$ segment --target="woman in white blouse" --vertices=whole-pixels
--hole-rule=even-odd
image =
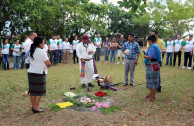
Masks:
[[[35,39],[34,37],[34,42],[31,46],[30,51],[30,55],[29,60],[30,62],[30,66],[28,70],[29,91],[29,93],[31,97],[32,108],[33,113],[37,113],[44,112],[44,110],[40,108],[39,109],[39,104],[41,97],[41,96],[46,94],[46,76],[48,67],[52,66],[51,65],[51,64],[48,57],[46,51],[42,48],[44,48],[44,44],[43,39],[42,37],[36,37]]]

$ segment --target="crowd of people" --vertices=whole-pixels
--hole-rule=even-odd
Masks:
[[[69,64],[69,54],[72,53],[73,55],[73,60],[74,64],[79,62],[81,82],[81,87],[85,88],[87,83],[89,87],[93,87],[92,81],[93,75],[98,73],[96,66],[96,62],[100,62],[101,50],[102,46],[104,51],[105,59],[105,63],[109,63],[109,53],[110,55],[110,64],[116,64],[116,55],[118,55],[118,59],[117,64],[120,64],[120,59],[124,67],[124,86],[130,85],[131,86],[135,86],[134,81],[134,77],[135,67],[137,66],[140,55],[140,48],[136,38],[139,38],[132,33],[128,35],[128,40],[124,40],[124,35],[120,35],[120,37],[116,42],[116,38],[113,38],[111,42],[107,36],[104,42],[98,33],[92,43],[90,40],[88,34],[84,34],[79,41],[77,34],[71,44],[67,37],[63,42],[59,35],[53,35],[51,39],[50,38],[46,45],[46,41],[42,36],[37,36],[37,32],[30,32],[29,36],[20,44],[18,39],[11,47],[8,39],[4,39],[2,44],[0,46],[0,55],[3,59],[4,70],[9,70],[9,49],[13,50],[14,69],[19,69],[19,65],[20,55],[22,55],[21,67],[23,70],[25,64],[28,71],[29,93],[31,95],[32,111],[35,113],[44,112],[44,110],[39,107],[39,103],[42,95],[46,95],[46,76],[48,69],[51,65],[56,65],[59,63]],[[181,35],[178,34],[176,40],[172,40],[172,36],[169,36],[169,41],[165,42],[162,39],[158,38],[158,33],[155,29],[148,38],[146,53],[144,50],[144,60],[146,71],[146,85],[150,92],[145,98],[150,101],[155,100],[155,91],[161,92],[161,84],[160,69],[162,65],[162,58],[166,52],[167,56],[166,65],[169,65],[169,57],[170,59],[170,66],[172,66],[172,58],[174,53],[173,67],[176,65],[176,58],[178,55],[178,68],[181,64],[181,57],[183,46],[185,46],[184,62],[184,66],[181,68],[186,68],[191,69],[194,46],[193,36],[189,34],[189,38],[186,42],[181,39]],[[130,71],[130,84],[128,77]],[[187,63],[189,58],[189,65]]]

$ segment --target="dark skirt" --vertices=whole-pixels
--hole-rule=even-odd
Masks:
[[[151,63],[159,63],[157,62],[148,62],[146,65],[146,84],[147,88],[152,89],[157,89],[159,87],[160,83],[160,70],[156,71],[153,71],[152,68]]]
[[[28,73],[29,90],[29,94],[32,96],[41,96],[46,95],[46,74],[40,74],[32,73]]]

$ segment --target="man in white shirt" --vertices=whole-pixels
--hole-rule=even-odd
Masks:
[[[61,61],[62,59],[62,42],[63,42],[61,38],[60,39],[60,35],[57,35],[57,37],[56,41],[59,42],[59,49],[57,53],[57,62],[62,63]]]
[[[77,45],[76,49],[77,55],[79,59],[80,68],[81,76],[80,76],[81,78],[82,88],[86,87],[86,83],[88,83],[88,87],[92,87],[95,85],[92,85],[92,80],[94,72],[93,55],[95,53],[96,49],[89,39],[89,36],[86,34],[85,33],[82,37],[82,41]],[[88,74],[87,75],[87,76],[84,75]]]
[[[27,52],[29,52],[31,45],[32,44],[35,37],[37,37],[37,33],[33,31],[31,32],[30,32],[29,36],[25,42],[25,44],[23,46],[25,54],[25,55],[30,54]],[[25,59],[26,69],[28,69],[30,64],[29,63],[29,59],[27,58]]]
[[[192,61],[193,49],[194,45],[194,41],[191,39],[193,39],[193,35],[189,35],[189,39],[186,41],[185,46],[184,62],[184,66],[181,68],[187,68],[187,66],[188,64],[188,69],[190,70],[191,69]],[[188,62],[188,61],[189,58],[189,64],[186,63]]]
[[[101,51],[102,39],[103,38],[99,37],[99,34],[97,34],[95,39],[94,40],[94,44],[96,48],[96,53],[95,51],[94,57],[97,62],[100,62],[100,55]]]
[[[51,64],[56,65],[57,63],[57,53],[59,49],[59,42],[56,41],[56,37],[57,36],[53,35],[52,40],[51,38],[48,42],[48,47],[50,54],[50,60]],[[53,60],[53,55],[54,57],[54,63]]]
[[[65,38],[65,40],[62,44],[63,54],[63,64],[68,64],[69,59],[70,47],[71,49],[70,45],[71,46],[69,42],[68,43],[68,38]]]
[[[178,33],[177,38],[174,42],[174,58],[173,65],[174,67],[176,63],[176,59],[178,55],[178,66],[180,69],[181,59],[182,49],[185,43],[181,38],[181,35],[179,34]]]
[[[169,36],[169,42],[168,40],[165,44],[167,57],[166,64],[167,66],[169,63],[169,57],[170,59],[170,66],[172,66],[172,59],[174,50],[173,45],[174,47],[174,41],[172,40],[172,36]]]

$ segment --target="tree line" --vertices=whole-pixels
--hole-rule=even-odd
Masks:
[[[169,35],[183,34],[184,32],[193,30],[194,23],[190,23],[194,20],[194,0],[188,0],[184,3],[178,2],[171,0],[166,0],[166,4],[156,0],[149,2],[145,0],[137,0],[133,1],[129,0],[118,1],[119,6],[114,5],[108,2],[108,0],[101,0],[102,4],[93,3],[88,0],[16,0],[2,0],[2,2],[0,5],[0,27],[1,35],[5,36],[9,30],[11,35],[19,35],[20,40],[24,38],[28,31],[34,30],[40,35],[44,36],[48,39],[54,34],[58,34],[63,37],[67,37],[73,40],[73,36],[76,35],[80,36],[85,33],[87,33],[93,36],[97,33],[103,36],[111,35],[115,33],[121,33],[127,36],[131,32],[145,39],[152,29],[158,30],[161,38],[168,38]]]

